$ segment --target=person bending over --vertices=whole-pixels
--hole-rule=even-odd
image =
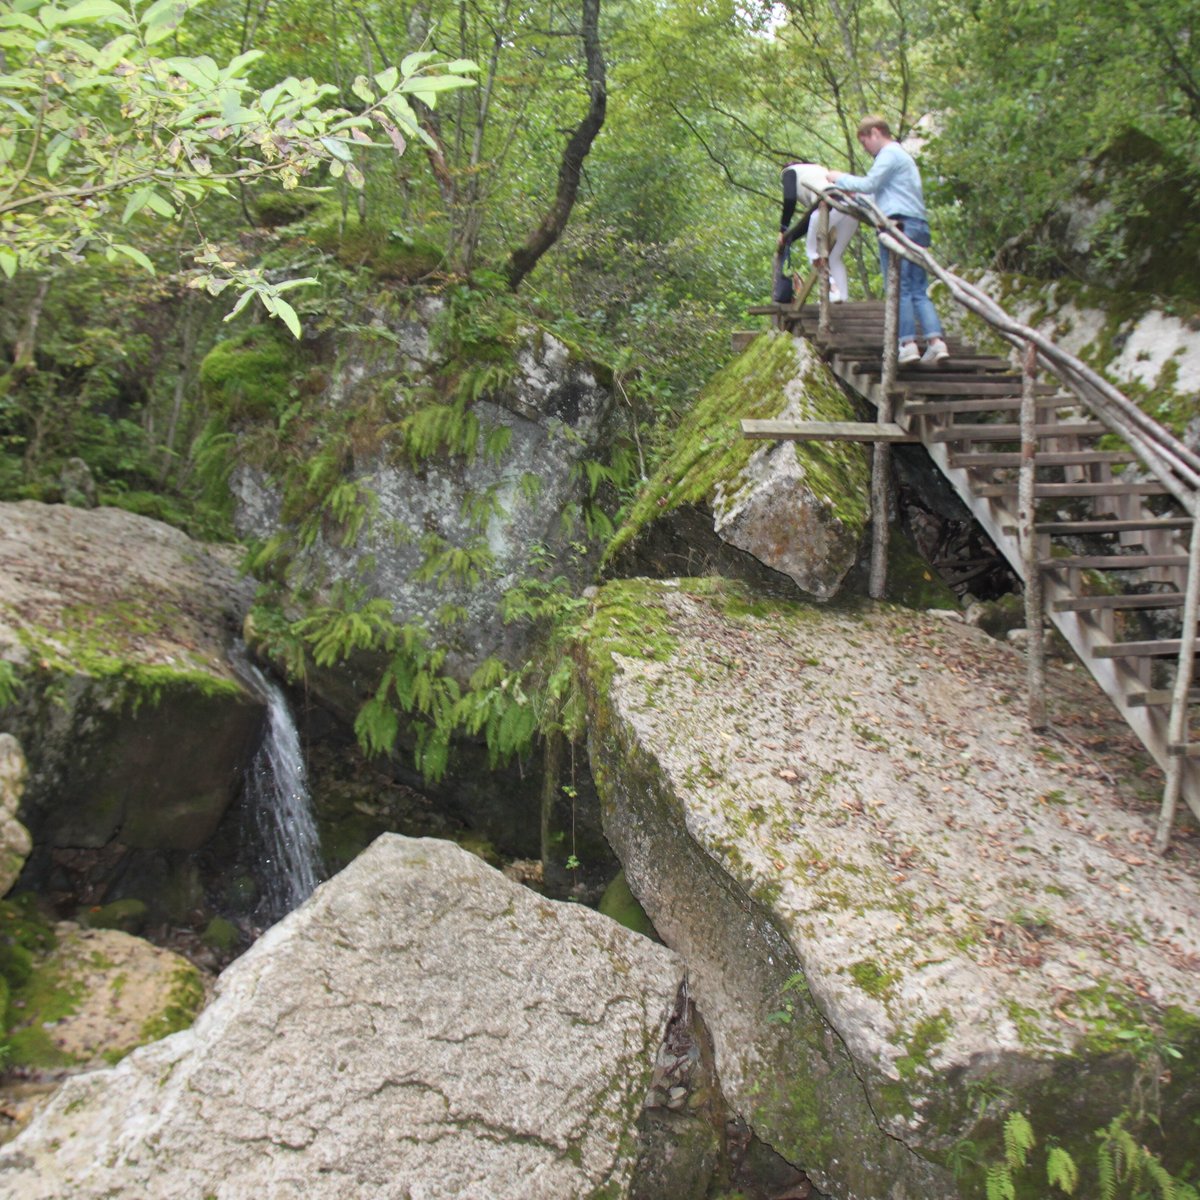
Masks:
[[[825,168],[810,163],[792,163],[784,168],[782,174],[783,200],[778,247],[781,252],[796,238],[806,231],[806,250],[810,263],[821,266],[818,246],[819,222],[812,210],[827,182]],[[832,302],[842,302],[848,299],[848,278],[843,258],[844,252],[859,224],[856,218],[831,208],[829,215],[829,251],[830,297]],[[801,221],[793,231],[788,226],[799,203],[809,210],[805,221]]]
[[[894,221],[913,242],[928,249],[931,240],[920,174],[913,157],[893,138],[887,119],[873,113],[859,121],[857,139],[874,161],[866,177],[829,171],[825,179],[843,191],[871,193],[879,209]],[[899,364],[911,364],[919,360],[924,366],[938,366],[949,357],[938,315],[927,294],[927,274],[921,266],[902,258],[900,273],[899,330]],[[880,243],[880,258],[885,281],[888,267],[888,250]],[[926,347],[922,356],[915,337],[918,322],[925,337]]]

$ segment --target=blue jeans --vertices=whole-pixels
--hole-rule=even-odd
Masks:
[[[927,295],[927,275],[924,268],[902,257],[900,269],[900,289],[898,335],[900,344],[915,339],[917,321],[926,339],[943,336],[941,325],[932,302]],[[928,248],[931,244],[929,224],[923,219],[905,216],[901,218],[903,233],[918,246]],[[880,258],[886,288],[889,252],[881,243]]]

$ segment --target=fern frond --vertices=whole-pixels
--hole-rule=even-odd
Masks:
[[[1016,1200],[1014,1183],[1009,1169],[1004,1163],[997,1163],[989,1166],[986,1177],[986,1200]]]
[[[1014,1110],[1007,1118],[1004,1125],[1003,1134],[1006,1164],[1013,1170],[1026,1166],[1029,1151],[1037,1142],[1031,1125],[1025,1114]]]
[[[1071,1155],[1061,1147],[1055,1146],[1049,1149],[1047,1157],[1047,1173],[1048,1183],[1069,1195],[1073,1195],[1079,1181],[1079,1171]]]

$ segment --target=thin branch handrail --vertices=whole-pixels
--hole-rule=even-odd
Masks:
[[[978,316],[1018,349],[1033,345],[1045,366],[1079,398],[1109,428],[1124,439],[1136,455],[1193,518],[1200,515],[1200,456],[1122,393],[1115,385],[1035,328],[1016,320],[982,290],[941,265],[927,250],[913,241],[867,197],[849,194],[830,187],[821,196],[834,207],[875,227],[887,249],[916,263],[947,286],[954,301]]]

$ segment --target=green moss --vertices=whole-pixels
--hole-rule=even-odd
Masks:
[[[402,231],[359,221],[356,215],[350,213],[344,222],[336,215],[321,220],[312,231],[312,239],[319,248],[332,255],[343,265],[352,269],[369,271],[378,278],[393,281],[415,281],[436,271],[440,266],[444,257],[440,247],[430,239]]]
[[[222,952],[229,952],[236,946],[240,938],[240,934],[236,925],[221,916],[214,916],[208,923],[202,935],[202,940],[205,945]]]
[[[598,906],[600,912],[633,931],[656,940],[657,936],[652,923],[628,885],[624,870],[621,870],[607,886]]]
[[[300,368],[298,352],[286,330],[279,331],[273,321],[270,326],[256,326],[214,346],[201,362],[199,376],[206,400],[229,420],[258,419],[280,415],[292,398]]]
[[[73,1059],[56,1045],[47,1027],[76,1012],[86,990],[82,982],[70,979],[56,959],[39,954],[34,959],[31,972],[23,984],[12,989],[9,1016],[9,1065],[33,1068],[49,1068],[69,1064]]]
[[[890,601],[915,610],[944,609],[956,610],[960,607],[958,597],[896,527],[892,525],[889,536],[886,594]]]
[[[674,448],[642,491],[604,554],[611,559],[652,521],[678,507],[712,500],[717,484],[735,490],[740,474],[761,444],[743,437],[739,422],[744,419],[774,419],[786,406],[789,392],[802,387],[806,418],[844,421],[854,417],[851,403],[824,367],[811,368],[801,381],[796,346],[791,336],[764,333],[708,383],[676,434]],[[847,443],[792,443],[798,460],[802,464],[807,486],[836,505],[838,516],[846,526],[861,530],[866,521],[869,487],[869,468],[863,447]]]
[[[906,1044],[906,1054],[896,1060],[897,1069],[904,1080],[912,1080],[922,1073],[929,1073],[929,1059],[938,1046],[942,1044],[953,1025],[949,1010],[943,1009],[936,1015],[925,1018],[918,1022]]]
[[[258,191],[253,195],[250,204],[253,214],[259,224],[272,228],[288,225],[306,216],[321,204],[321,197],[311,192],[298,189],[287,190],[272,189]]]
[[[143,1025],[140,1035],[142,1043],[156,1040],[190,1026],[194,1020],[204,1001],[204,988],[199,971],[189,964],[179,967],[175,972],[167,1002],[162,1011]]]
[[[878,999],[886,997],[899,977],[898,972],[883,968],[875,960],[862,960],[851,965],[848,973],[862,991]]]
[[[115,929],[133,933],[139,932],[146,922],[147,907],[144,901],[132,897],[112,902],[106,905],[84,910],[78,915],[80,923],[93,928]]]

